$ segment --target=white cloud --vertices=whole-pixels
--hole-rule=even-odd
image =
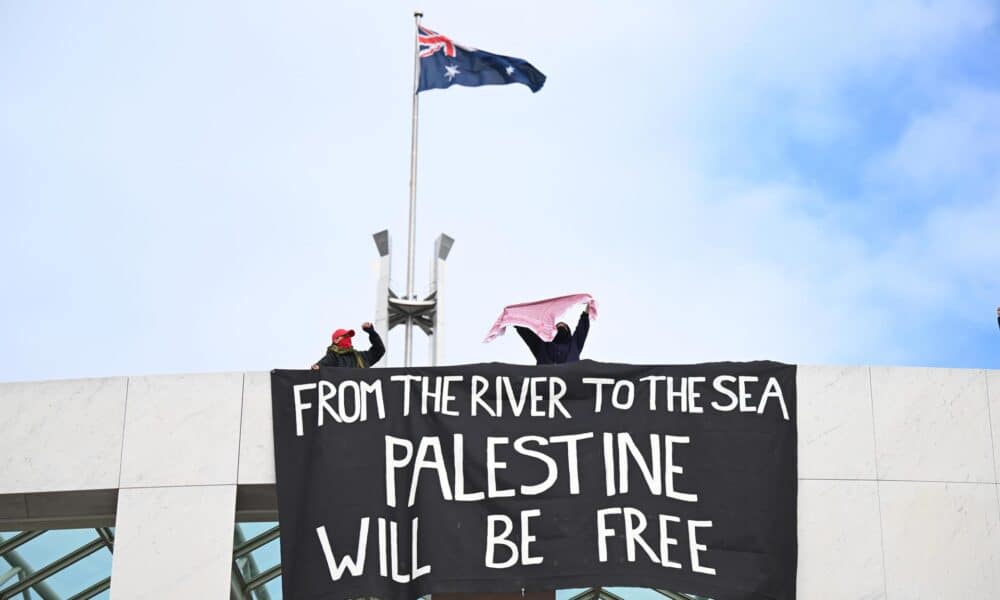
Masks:
[[[971,89],[959,89],[948,92],[944,106],[929,113],[917,115],[908,126],[897,144],[884,158],[873,165],[873,177],[890,185],[895,185],[924,196],[930,195],[939,201],[968,201],[977,199],[954,197],[985,183],[992,184],[997,181],[997,166],[1000,162],[1000,92]]]

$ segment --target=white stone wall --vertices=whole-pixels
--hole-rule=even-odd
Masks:
[[[854,598],[904,600],[945,597],[987,599],[1000,597],[1000,508],[996,449],[1000,447],[1000,371],[914,368],[804,366],[799,369],[799,597],[805,600]]]
[[[274,485],[269,374],[254,372],[0,384],[0,528],[36,524],[69,526],[108,514],[101,495],[86,490],[117,490],[117,542],[113,561],[112,598],[229,598],[233,522],[239,486]],[[879,367],[802,366],[799,371],[799,597],[804,600],[843,599],[999,598],[1000,592],[1000,371]]]

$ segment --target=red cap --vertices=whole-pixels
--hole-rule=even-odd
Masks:
[[[342,329],[338,329],[334,331],[331,337],[331,341],[335,341],[338,337],[345,336],[350,338],[354,337],[355,333],[354,329],[348,330]]]

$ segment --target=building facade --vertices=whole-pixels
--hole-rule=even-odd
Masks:
[[[110,593],[117,600],[242,597],[234,573],[234,522],[277,520],[269,372],[169,375],[0,384],[0,532],[90,527],[113,536]],[[799,489],[799,543],[798,596],[802,599],[913,599],[949,597],[981,599],[1000,598],[1000,371],[882,367],[801,366],[798,373]]]

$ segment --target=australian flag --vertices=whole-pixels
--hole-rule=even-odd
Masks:
[[[452,85],[475,86],[520,83],[526,85],[534,92],[540,91],[547,77],[523,59],[499,55],[456,44],[450,38],[418,25],[418,37],[420,64],[419,84],[416,92],[438,88],[447,88]]]

